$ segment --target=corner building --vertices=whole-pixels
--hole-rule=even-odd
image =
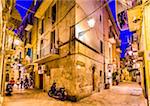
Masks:
[[[33,33],[37,33],[37,37],[36,48],[34,45],[34,53],[33,55],[37,58],[33,58],[35,77],[35,87],[40,88],[48,92],[48,90],[55,80],[57,87],[64,87],[69,95],[75,96],[79,99],[89,95],[95,92],[101,91],[104,87],[104,48],[103,25],[103,14],[102,7],[104,6],[104,2],[96,0],[90,0],[86,1],[78,0],[44,0],[36,12],[34,16],[37,18],[37,22],[36,22],[38,30]],[[91,18],[95,20],[95,24],[93,28],[89,28],[87,21]]]

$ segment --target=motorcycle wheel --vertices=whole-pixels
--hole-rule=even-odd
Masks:
[[[48,94],[49,97],[52,97],[53,96],[52,91],[49,91]]]
[[[66,100],[65,96],[64,96],[60,93],[58,94],[59,100],[63,101]]]
[[[65,101],[66,100],[66,96],[60,98],[61,101]]]

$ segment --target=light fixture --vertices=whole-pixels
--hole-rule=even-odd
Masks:
[[[77,66],[77,69],[81,69],[81,65],[77,64],[76,68]]]
[[[94,27],[95,23],[95,22],[94,18],[90,18],[87,22],[89,27],[92,28]]]
[[[90,28],[81,32],[79,32],[79,36],[78,37],[82,36],[84,34],[94,27],[95,26],[95,22],[94,18],[89,18],[91,19],[88,19],[87,23]]]
[[[30,58],[27,54],[25,58],[27,61],[30,61]]]
[[[15,45],[19,45],[20,43],[20,42],[17,38],[14,42]]]

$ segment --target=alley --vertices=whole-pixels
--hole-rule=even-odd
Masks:
[[[142,92],[142,90],[138,84],[134,83],[124,83],[126,82],[119,84],[119,86],[114,86],[110,89],[102,91],[104,92],[94,93],[94,94],[79,101],[75,103],[73,103],[66,101],[64,102],[56,100],[52,98],[48,97],[47,93],[37,90],[23,90],[15,91],[15,93],[10,97],[6,97],[4,98],[4,102],[2,106],[147,106],[146,104],[146,100],[143,95]]]

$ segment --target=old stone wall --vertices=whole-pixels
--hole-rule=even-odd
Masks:
[[[104,80],[103,73],[103,55],[92,50],[86,46],[80,43],[76,42],[76,50],[75,61],[76,67],[75,65],[76,79],[76,86],[77,96],[79,99],[83,97],[87,96],[93,93],[93,92],[97,92],[102,90],[103,88],[103,78]]]
[[[50,62],[46,63],[46,66],[47,64],[50,70],[50,75],[48,76],[46,76],[46,80],[47,80],[45,85],[46,89],[46,91],[55,80],[57,87],[65,87],[66,91],[71,95],[75,95],[76,90],[75,89],[75,80],[74,71],[75,73],[74,57],[73,55],[69,55],[63,58],[60,58],[57,60]],[[47,85],[48,84],[50,85]]]

